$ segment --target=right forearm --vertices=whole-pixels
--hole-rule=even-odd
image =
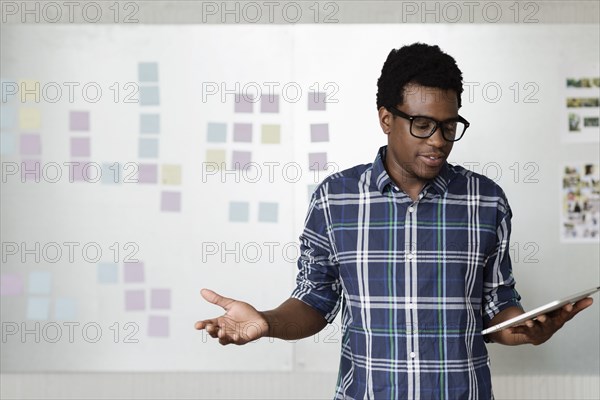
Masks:
[[[295,340],[305,338],[313,335],[319,332],[326,326],[327,322],[321,314],[312,307],[297,299],[290,298],[273,310],[265,311],[261,313],[267,321],[269,328],[267,336],[287,340]]]

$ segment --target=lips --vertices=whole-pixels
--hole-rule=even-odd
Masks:
[[[445,155],[441,153],[426,153],[424,154],[419,154],[418,157],[420,159],[428,166],[433,167],[438,167],[442,165],[445,159]]]

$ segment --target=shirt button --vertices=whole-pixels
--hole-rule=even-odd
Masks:
[[[410,352],[409,357],[414,359],[416,357],[416,353],[414,352]]]
[[[414,210],[414,206],[413,208],[412,206],[408,208],[408,210],[411,214]]]
[[[410,252],[407,256],[408,259],[412,259],[413,258],[413,254],[411,253]]]

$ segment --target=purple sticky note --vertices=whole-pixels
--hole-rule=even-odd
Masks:
[[[125,310],[128,311],[145,310],[145,294],[144,290],[125,290]]]
[[[309,170],[326,170],[327,158],[327,153],[323,152],[319,152],[317,153],[309,153]]]
[[[144,265],[141,261],[136,263],[124,263],[124,282],[129,283],[144,282]]]
[[[21,276],[17,274],[8,273],[0,275],[0,296],[16,296],[22,294],[23,290],[23,280]]]
[[[89,131],[89,111],[70,111],[70,130],[75,131]]]
[[[158,183],[158,168],[156,164],[138,164],[138,183]]]
[[[233,128],[233,138],[234,142],[252,142],[252,124],[248,123],[234,123]]]
[[[151,309],[170,309],[171,303],[171,293],[170,289],[151,289]]]
[[[180,212],[181,210],[181,193],[172,191],[161,191],[161,211],[165,211]]]
[[[101,166],[96,163],[92,162],[72,161],[72,177],[74,181],[83,181],[95,183],[95,182],[99,182],[102,176],[102,171]],[[71,173],[71,171],[68,172]]]
[[[21,179],[25,182],[29,181],[40,182],[41,170],[41,164],[39,160],[23,160],[21,163]]]
[[[90,139],[81,137],[72,137],[70,142],[71,144],[71,157],[90,157]]]
[[[169,317],[165,316],[149,316],[148,325],[148,336],[153,337],[169,337]]]
[[[311,142],[328,142],[329,140],[329,135],[328,126],[327,122],[322,124],[311,124],[310,128],[311,130]]]
[[[244,169],[248,168],[251,161],[251,152],[247,151],[233,151],[232,154],[232,164],[235,170],[236,169]]]
[[[41,152],[41,139],[39,134],[20,134],[20,149],[21,155],[39,155]]]
[[[317,110],[322,111],[326,110],[326,93],[322,92],[309,92],[308,95],[308,110]]]
[[[253,107],[254,97],[246,93],[242,94],[239,93],[235,94],[235,99],[234,112],[239,113],[253,113]]]
[[[275,94],[271,94],[273,95],[265,95],[261,96],[261,112],[266,113],[278,113],[279,111],[279,95]]]

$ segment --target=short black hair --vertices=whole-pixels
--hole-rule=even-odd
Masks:
[[[403,103],[403,96],[406,86],[410,84],[416,84],[427,87],[438,88],[445,90],[453,90],[457,93],[458,107],[461,108],[461,95],[463,91],[462,78],[462,73],[453,57],[445,53],[436,45],[430,45],[422,43],[415,43],[391,51],[388,56],[382,68],[381,75],[377,82],[378,89],[377,96],[377,110],[381,107],[394,107]]]

